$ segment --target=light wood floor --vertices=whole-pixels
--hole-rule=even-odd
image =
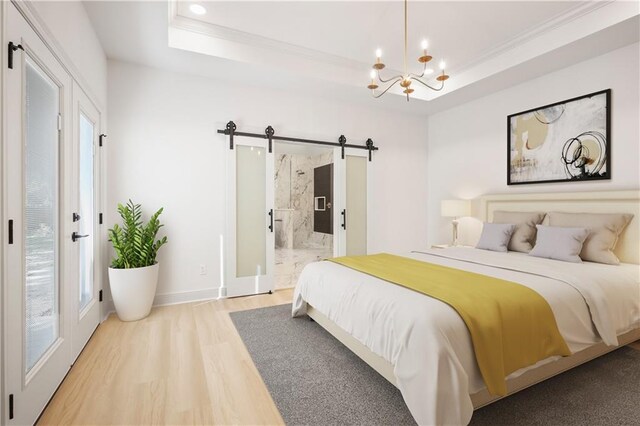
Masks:
[[[130,323],[121,322],[113,315],[100,325],[41,417],[39,424],[134,424],[138,425],[159,424],[265,424],[274,425],[284,423],[248,353],[229,317],[228,312],[290,303],[293,289],[277,290],[274,294],[154,308],[148,319]],[[640,351],[640,341],[629,345]]]
[[[283,421],[227,312],[290,303],[293,289],[277,291],[273,294],[154,308],[150,316],[140,321],[127,323],[119,321],[114,314],[100,325],[42,415],[39,424],[134,424],[138,425],[161,424],[262,424],[277,425]]]

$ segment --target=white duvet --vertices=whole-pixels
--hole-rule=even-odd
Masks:
[[[469,395],[484,389],[485,385],[476,363],[468,328],[455,310],[445,303],[405,288],[330,262],[325,261],[306,265],[294,291],[293,316],[304,315],[308,303],[366,346],[392,364],[398,386],[410,411],[419,424],[468,424],[474,411]],[[478,273],[519,283],[533,289],[546,299],[553,311],[560,331],[572,353],[602,341],[610,345],[617,345],[617,335],[640,326],[640,266],[624,264],[618,266],[587,263],[577,264],[533,257],[518,253],[499,253],[467,248],[451,248],[446,250],[438,249],[404,255],[408,257]],[[518,376],[532,366],[513,373],[510,377]],[[556,359],[552,357],[537,364]]]

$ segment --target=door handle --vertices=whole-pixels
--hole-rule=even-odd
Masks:
[[[345,231],[346,229],[346,209],[343,209],[341,213],[342,217],[342,222],[341,226]]]
[[[89,236],[89,234],[83,235],[81,235],[74,231],[72,234],[71,238],[73,242],[81,238],[84,238]]]
[[[274,228],[274,224],[273,209],[271,209],[268,213],[268,214],[270,218],[270,224],[268,228],[269,228],[270,232],[274,233],[273,232]]]

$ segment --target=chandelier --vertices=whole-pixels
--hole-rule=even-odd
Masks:
[[[434,59],[427,52],[428,44],[427,40],[422,40],[422,55],[418,58],[418,62],[422,65],[422,74],[409,73],[407,68],[408,12],[408,0],[404,0],[404,73],[387,79],[381,78],[380,71],[385,68],[385,64],[381,60],[382,53],[380,48],[376,50],[376,61],[373,65],[370,75],[371,81],[367,88],[371,90],[374,98],[379,98],[387,92],[398,83],[402,87],[408,102],[410,94],[415,91],[411,87],[412,82],[415,81],[434,91],[439,91],[443,89],[445,82],[449,77],[445,72],[445,64],[442,60],[439,65],[441,72],[435,79],[440,82],[439,87],[434,87],[423,80],[424,77],[433,73],[433,70],[427,68],[427,63]],[[376,89],[380,87],[377,83],[385,86],[381,92],[376,93]]]

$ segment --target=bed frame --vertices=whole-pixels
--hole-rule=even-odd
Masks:
[[[484,196],[479,199],[481,220],[491,221],[494,211],[498,210],[517,211],[615,213],[633,213],[634,217],[621,236],[614,252],[625,263],[640,264],[640,190],[625,191],[536,194],[505,194]],[[619,346],[611,347],[601,343],[591,346],[568,357],[563,357],[530,370],[517,377],[507,380],[508,396],[533,385],[612,351],[640,339],[640,326],[618,336]],[[397,383],[393,371],[393,365],[380,356],[376,354],[309,304],[307,311],[308,316],[314,320],[392,384],[397,387]],[[503,398],[492,395],[486,389],[471,395],[473,406],[477,409]]]

